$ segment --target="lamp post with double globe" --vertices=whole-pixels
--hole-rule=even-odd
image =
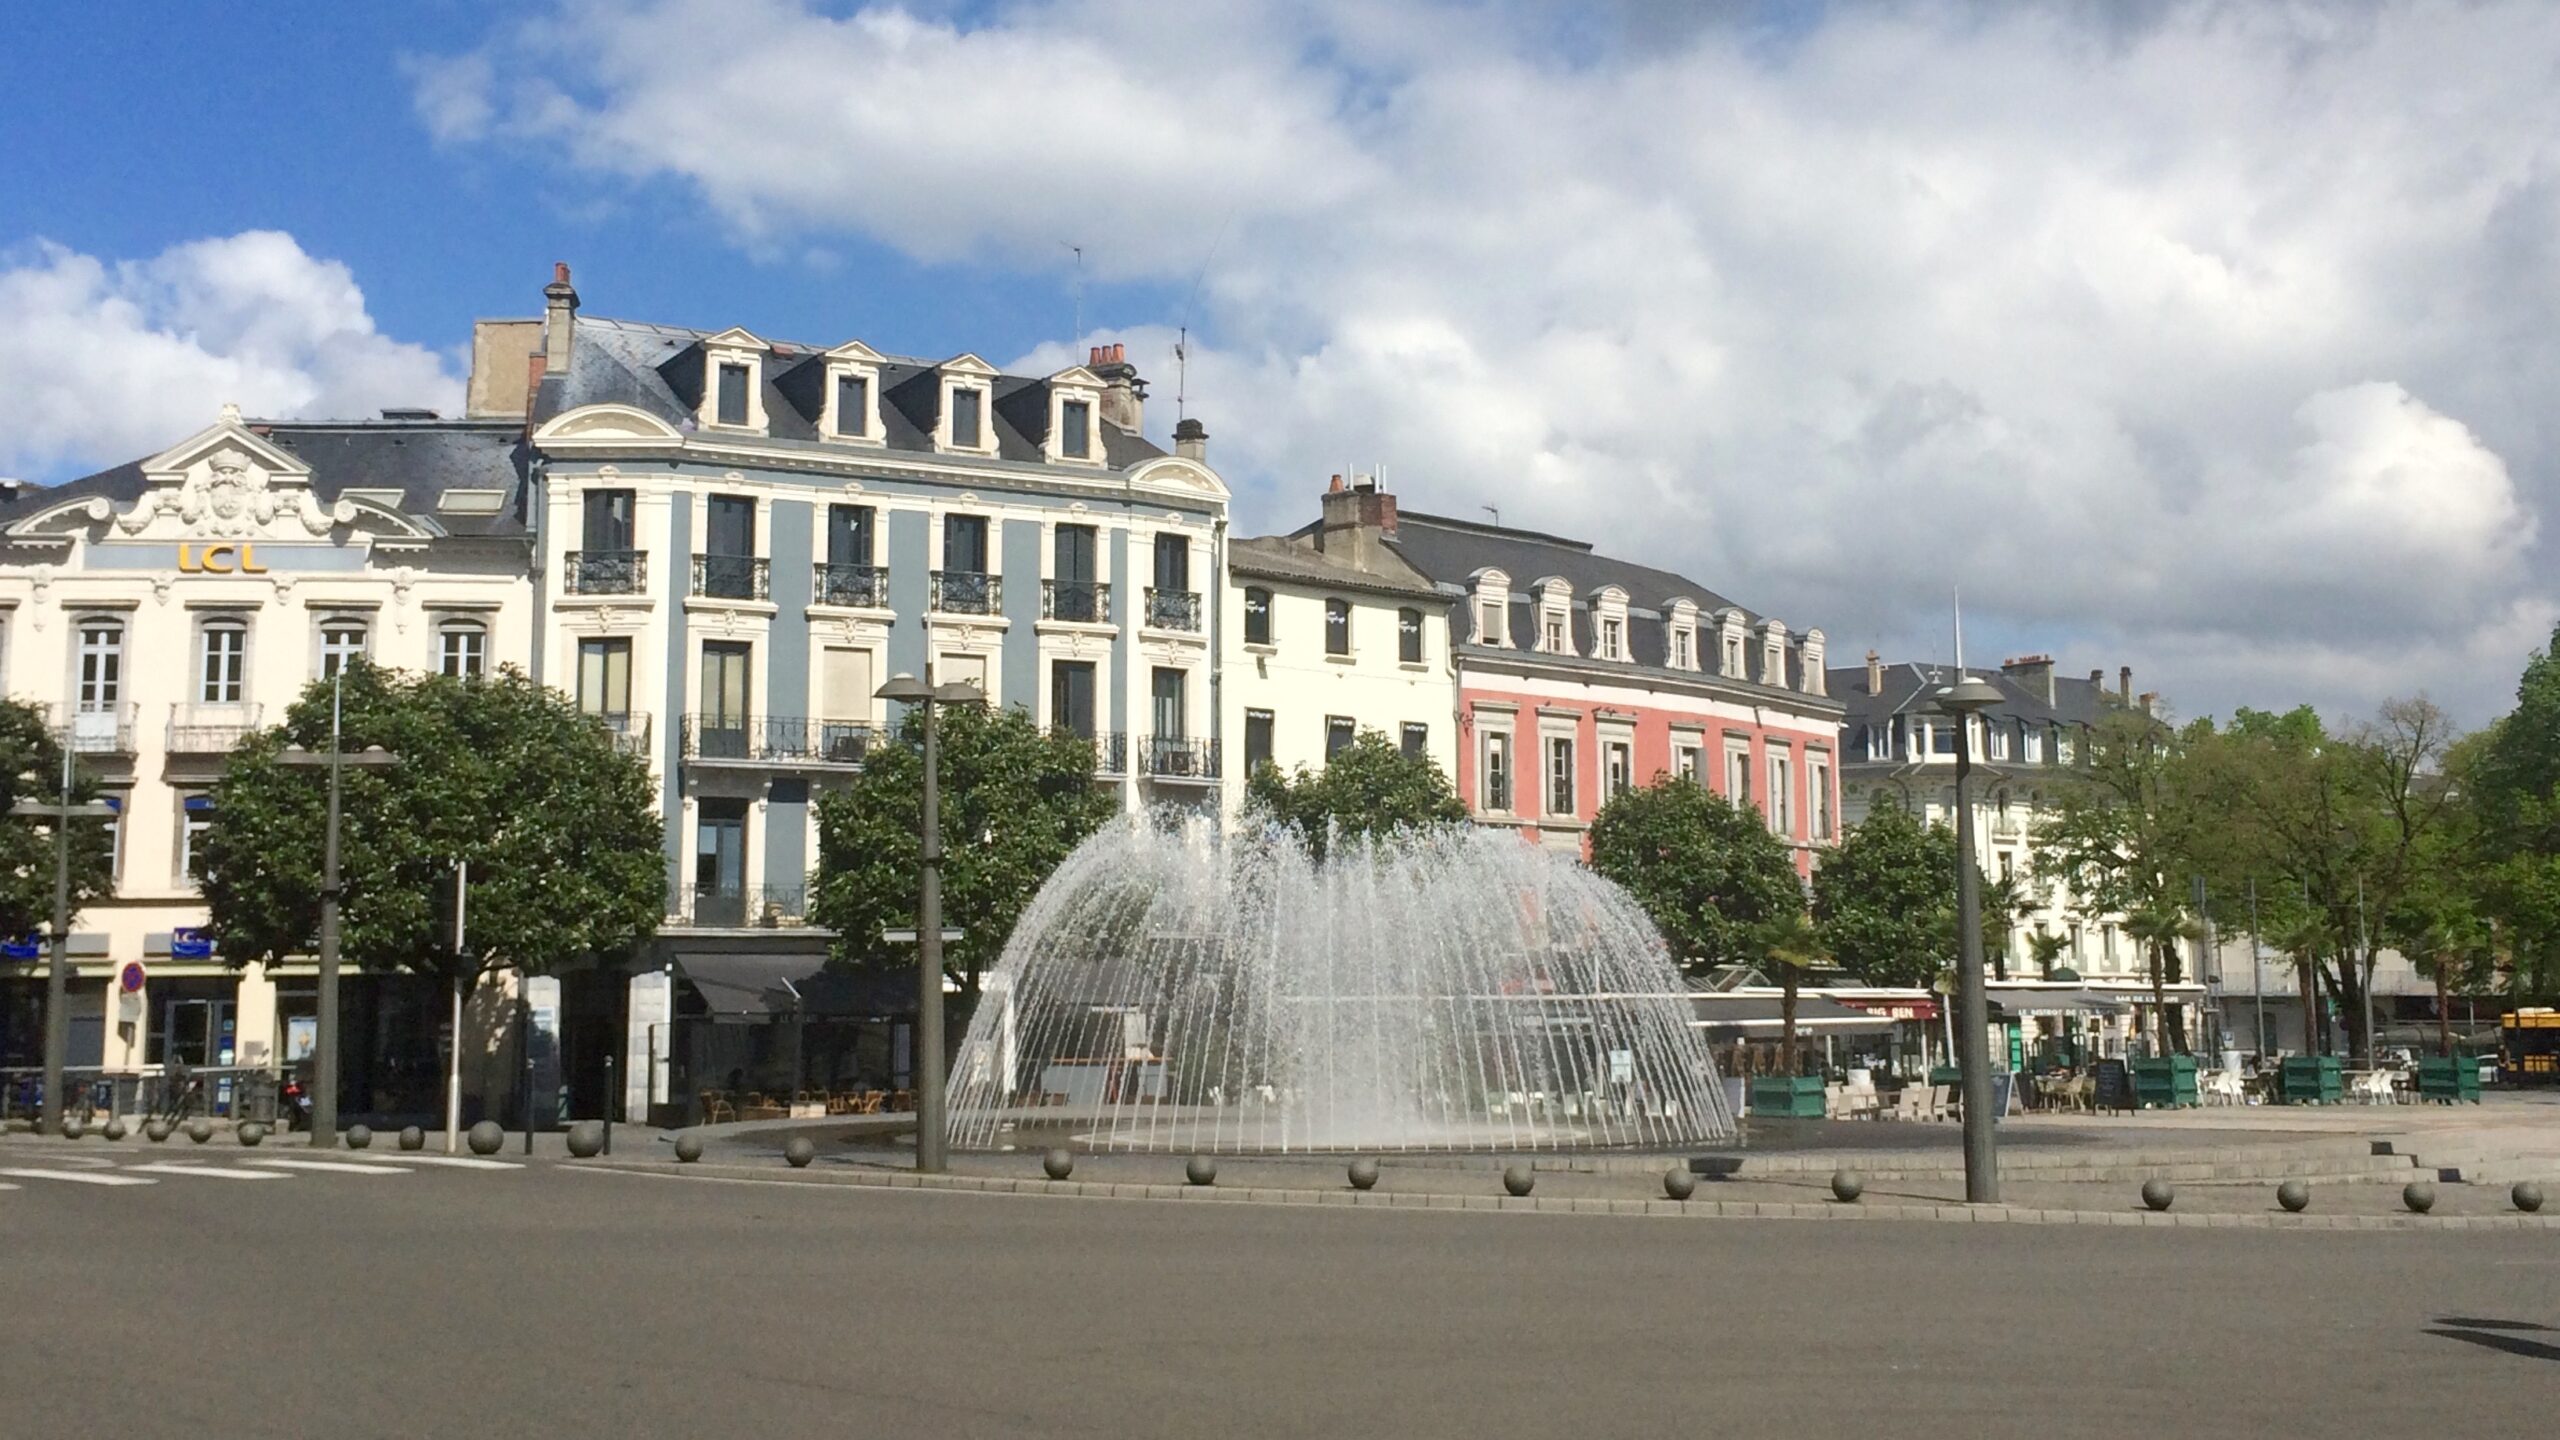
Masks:
[[[922,707],[922,804],[919,913],[916,931],[919,957],[918,998],[914,1051],[918,1173],[941,1173],[948,1167],[944,1109],[945,1070],[944,1066],[941,862],[936,711],[941,705],[984,703],[983,693],[968,683],[932,684],[929,666],[925,680],[901,672],[875,691],[876,697]]]
[[[2002,695],[1992,684],[1959,673],[1957,682],[1938,691],[1937,708],[1954,718],[1958,726],[1954,801],[1957,857],[1959,952],[1957,983],[1959,1077],[1962,1090],[1962,1135],[1968,1203],[1995,1203],[1999,1199],[1988,1043],[1988,1014],[1981,929],[1981,879],[1977,868],[1969,787],[1975,718],[2003,701]]]

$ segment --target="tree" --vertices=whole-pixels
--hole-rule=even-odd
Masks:
[[[942,889],[944,921],[964,934],[943,948],[944,964],[973,1004],[985,971],[1000,956],[1019,914],[1058,865],[1118,809],[1112,793],[1096,785],[1093,743],[1068,733],[1044,734],[1021,709],[950,706],[937,711],[938,785],[944,850]],[[836,931],[834,963],[851,967],[907,965],[904,948],[888,945],[883,932],[918,925],[923,770],[921,707],[910,707],[899,729],[899,743],[874,746],[852,784],[819,799],[820,855],[813,918]]]
[[[1794,1045],[1793,1008],[1799,972],[1816,962],[1820,938],[1798,927],[1805,905],[1803,888],[1788,849],[1755,810],[1735,805],[1686,778],[1663,776],[1650,786],[1619,793],[1600,810],[1590,830],[1591,868],[1628,891],[1652,918],[1684,974],[1695,976],[1726,964],[1758,965],[1777,971],[1782,988],[1781,1062],[1792,1074]]]
[[[1956,839],[1944,824],[1923,825],[1910,810],[1880,795],[1864,820],[1847,828],[1814,876],[1812,906],[1829,951],[1845,972],[1862,983],[1881,986],[1926,986],[1957,965],[1959,933],[1956,888]]]
[[[2560,629],[2555,629],[2550,645],[2532,655],[2519,680],[2516,709],[2493,726],[2466,768],[2467,790],[2476,809],[2477,851],[2484,905],[2497,928],[2513,968],[2508,987],[2518,994],[2540,998],[2560,992]]]
[[[2178,909],[2152,906],[2128,913],[2123,926],[2127,936],[2142,947],[2153,997],[2152,1014],[2156,1029],[2153,1038],[2153,1054],[2185,1053],[2188,1047],[2182,1028],[2169,1025],[2165,986],[2176,974],[2176,946],[2203,933],[2200,925]]]
[[[1781,1030],[1779,1069],[1785,1075],[1797,1074],[1798,1015],[1800,986],[1804,978],[1817,970],[1829,968],[1830,958],[1822,931],[1802,907],[1781,914],[1754,928],[1753,940],[1765,963],[1778,971],[1781,988]]]
[[[2037,966],[2040,978],[2052,979],[2060,961],[2069,948],[2069,937],[2057,932],[2038,931],[2031,934],[2029,940],[2030,954]]]
[[[1467,813],[1444,771],[1428,756],[1408,756],[1384,732],[1363,729],[1316,772],[1302,766],[1287,776],[1269,762],[1257,767],[1247,782],[1246,803],[1296,832],[1320,859],[1332,837],[1353,838],[1377,837],[1406,829],[1462,823]]]
[[[566,697],[510,669],[486,679],[407,675],[358,662],[343,677],[342,746],[350,751],[378,744],[398,758],[396,766],[342,772],[340,951],[344,963],[371,971],[414,971],[460,987],[501,965],[540,975],[592,956],[617,956],[653,932],[666,911],[663,825],[647,768]],[[324,753],[331,745],[332,685],[315,680],[278,725],[253,735],[233,754],[213,792],[213,821],[203,840],[204,892],[223,957],[235,965],[311,952],[318,931],[325,836],[327,772],[277,763],[288,744]],[[469,865],[467,948],[457,954],[440,899],[462,863]]]
[[[2038,877],[2060,880],[2093,913],[2180,912],[2193,871],[2202,823],[2188,793],[2185,738],[2144,710],[2116,710],[2100,718],[2086,741],[2086,762],[2060,794],[2052,815],[2038,825],[2034,841]]]
[[[52,820],[6,814],[7,808],[23,798],[43,803],[61,802],[64,753],[41,708],[25,701],[0,701],[0,936],[26,936],[52,924],[55,886],[55,840]],[[112,836],[109,826],[94,820],[74,820],[70,834],[70,900],[73,914],[112,892]],[[76,805],[97,799],[95,780],[74,766],[71,797]]]

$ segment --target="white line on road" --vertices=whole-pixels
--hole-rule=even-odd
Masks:
[[[147,1185],[155,1182],[145,1179],[137,1179],[100,1172],[27,1168],[0,1169],[0,1174],[24,1178],[53,1180],[72,1183],[111,1186]]]
[[[199,1164],[173,1163],[157,1163],[131,1166],[134,1172],[198,1178],[213,1178],[233,1180],[272,1180],[291,1178],[286,1175],[272,1171],[231,1168]]]
[[[414,1153],[402,1153],[397,1158],[397,1165],[437,1165],[463,1169],[508,1170],[524,1168],[523,1162],[500,1161],[468,1157],[427,1155]],[[370,1162],[377,1168],[394,1168],[390,1162]]]
[[[408,1169],[384,1164],[279,1158],[255,1160],[247,1163],[256,1166],[347,1174],[372,1175],[394,1175],[414,1173]]]

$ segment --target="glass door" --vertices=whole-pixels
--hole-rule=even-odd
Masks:
[[[706,641],[702,653],[700,705],[696,735],[699,756],[710,759],[745,759],[749,753],[748,745],[751,647],[750,643]]]
[[[1109,618],[1106,609],[1099,603],[1096,530],[1091,526],[1061,525],[1054,532],[1051,614],[1055,619],[1087,622]]]
[[[706,797],[700,804],[694,884],[693,923],[705,926],[739,926],[745,922],[744,852],[745,800]]]

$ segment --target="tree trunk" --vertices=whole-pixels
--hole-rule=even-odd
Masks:
[[[1791,1078],[1798,1074],[1796,1060],[1798,993],[1798,976],[1794,965],[1782,966],[1780,1072]]]
[[[2316,954],[2307,954],[2299,958],[2297,964],[2303,1015],[2303,1054],[2317,1055],[2323,1052],[2318,1038],[2321,1032],[2317,1027],[2318,991],[2316,978],[2318,963]]]
[[[2440,1057],[2450,1059],[2453,1054],[2450,1025],[2450,985],[2444,957],[2438,956],[2434,975],[2438,1021]]]
[[[2156,1058],[2170,1054],[2169,1027],[2166,1007],[2163,953],[2165,945],[2156,942],[2149,947],[2149,976],[2152,992],[2154,1033],[2152,1037],[2152,1053]]]

